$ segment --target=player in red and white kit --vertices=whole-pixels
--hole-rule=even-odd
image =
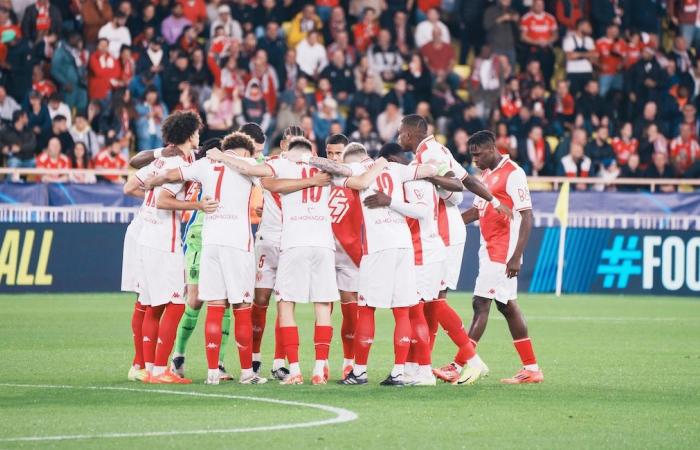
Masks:
[[[197,209],[209,211],[216,207],[216,202],[205,200],[197,202],[184,201],[186,188],[181,182],[151,189],[144,185],[146,191],[142,211],[143,227],[137,240],[143,272],[140,301],[147,306],[143,322],[143,349],[145,366],[149,374],[143,382],[160,383],[188,383],[192,381],[181,378],[167,370],[168,358],[173,346],[178,324],[184,310],[184,262],[181,248],[179,211]],[[168,158],[160,158],[137,172],[132,183],[144,183],[146,179],[170,169],[189,164],[193,159],[193,149],[198,146],[201,121],[196,113],[173,113],[164,121],[162,129],[164,141],[175,144],[185,156],[176,156]]]
[[[515,346],[524,368],[513,377],[501,380],[507,384],[538,383],[543,381],[543,375],[537,363],[525,320],[517,303],[517,276],[521,267],[523,252],[527,244],[533,220],[531,199],[524,171],[506,155],[501,155],[496,148],[494,134],[489,131],[481,131],[469,137],[468,146],[474,162],[482,171],[482,180],[499,200],[514,211],[512,221],[497,213],[491,205],[479,198],[475,199],[474,206],[462,215],[465,224],[479,220],[481,236],[481,247],[479,251],[479,273],[476,281],[473,302],[474,315],[469,334],[477,342],[484,333],[492,300],[496,300],[497,307],[506,319]]]
[[[438,169],[426,164],[409,167],[394,163],[388,164],[382,157],[373,162],[368,156],[365,147],[358,143],[351,143],[344,149],[344,166],[322,158],[312,158],[311,164],[342,178],[344,186],[358,190],[362,203],[363,225],[361,234],[363,255],[360,265],[358,295],[358,316],[354,342],[355,363],[353,368],[340,383],[346,385],[368,384],[367,367],[369,353],[374,337],[374,313],[376,308],[391,308],[396,322],[394,332],[394,366],[390,374],[381,384],[392,386],[404,385],[403,374],[412,334],[409,308],[418,303],[414,260],[410,233],[405,217],[420,217],[425,211],[405,202],[403,184],[407,181],[436,175]],[[376,192],[385,192],[391,207],[377,207],[371,203],[376,196]]]
[[[335,259],[336,279],[339,291],[342,315],[341,334],[343,353],[342,379],[353,369],[354,360],[354,337],[357,320],[357,294],[359,283],[359,267],[362,256],[361,236],[359,231],[362,225],[362,211],[357,191],[340,186],[333,186],[329,200],[335,243]],[[342,163],[344,150],[350,141],[342,134],[335,134],[328,137],[326,141],[326,152],[328,159],[337,163]]]
[[[255,250],[257,267],[255,283],[255,294],[252,309],[253,337],[253,367],[255,372],[260,374],[261,362],[261,356],[260,352],[266,323],[266,314],[275,283],[280,251],[280,243],[282,231],[282,214],[280,193],[271,190],[278,187],[276,178],[262,178],[261,182],[263,188],[263,207],[261,221],[256,233]],[[281,381],[290,373],[285,366],[285,356],[279,333],[279,324],[276,320],[275,327],[275,352],[271,370],[272,377]],[[286,151],[290,139],[296,136],[303,137],[304,133],[299,126],[290,126],[284,130],[280,146],[282,152]],[[300,188],[310,187],[305,180],[286,180],[305,183]],[[274,155],[270,160],[279,158]]]
[[[298,355],[299,339],[294,313],[295,303],[314,303],[316,321],[314,337],[316,358],[312,379],[312,384],[326,384],[325,370],[332,336],[331,313],[331,303],[337,299],[337,287],[334,274],[334,248],[328,200],[331,188],[327,185],[303,189],[283,195],[281,200],[283,219],[280,254],[277,277],[274,288],[279,304],[280,333],[288,361],[290,374],[281,384],[303,384]],[[286,158],[291,157],[298,162],[302,156],[311,157],[311,143],[303,138],[295,138],[290,141],[286,157],[268,161],[265,165],[255,165],[223,155],[215,155],[213,159],[219,159],[232,168],[248,176],[269,177],[284,179],[300,179],[312,177],[319,171],[305,163],[295,162]]]
[[[253,185],[258,181],[234,171],[224,165],[209,158],[203,158],[192,164],[168,171],[148,181],[151,186],[180,181],[191,181],[199,183],[202,188],[202,196],[212,198],[219,203],[217,210],[205,216],[202,231],[202,251],[200,264],[199,299],[207,303],[207,315],[205,331],[205,345],[208,367],[207,384],[220,384],[219,356],[222,338],[222,319],[228,305],[232,306],[235,319],[234,334],[239,354],[241,369],[240,384],[263,384],[268,380],[255,374],[252,368],[252,336],[251,305],[253,296],[255,265],[249,210]],[[225,154],[255,164],[251,156],[255,150],[253,139],[242,133],[232,133],[222,140],[221,145]]]
[[[124,239],[123,248],[121,291],[126,292],[132,292],[136,294],[136,300],[131,319],[131,323],[134,346],[134,358],[127,377],[131,381],[142,381],[146,375],[142,346],[143,337],[142,332],[143,321],[146,310],[146,304],[139,299],[141,289],[139,280],[142,275],[142,269],[137,240],[143,225],[140,208],[127,228]],[[128,162],[136,170],[146,166],[158,158],[176,156],[179,152],[178,148],[170,145],[170,147],[141,152]],[[143,199],[146,195],[142,186],[135,177],[131,183],[126,183],[124,187],[125,194]]]
[[[438,232],[446,247],[446,262],[444,278],[445,285],[436,301],[424,304],[424,312],[430,330],[431,348],[434,344],[439,323],[460,350],[468,354],[472,352],[462,339],[463,325],[459,316],[447,302],[447,289],[457,289],[466,238],[466,229],[463,224],[459,207],[461,200],[454,192],[461,192],[464,187],[487,201],[500,212],[507,216],[511,214],[510,209],[498,201],[481,182],[469,175],[466,171],[452,156],[449,150],[439,143],[433,135],[428,135],[428,124],[421,116],[413,114],[403,117],[399,130],[398,143],[406,150],[414,151],[416,162],[436,161],[439,166],[439,174],[444,176],[430,180],[439,187],[438,214]],[[448,365],[439,370],[449,370],[452,377],[444,378],[438,371],[437,376],[447,381],[454,381],[459,372],[455,372],[456,366]],[[488,374],[488,369],[484,364],[482,375]]]

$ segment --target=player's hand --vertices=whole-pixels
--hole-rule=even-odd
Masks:
[[[521,267],[521,258],[513,256],[509,260],[506,265],[506,274],[508,278],[512,278],[517,277],[520,271]]]
[[[163,149],[162,154],[163,157],[184,156],[185,156],[184,152],[178,147],[174,145],[168,145]]]
[[[373,209],[390,206],[391,202],[391,197],[383,192],[375,190],[375,194],[369,196],[364,200],[363,204],[368,208]]]
[[[312,186],[320,187],[324,187],[329,185],[332,179],[331,175],[325,172],[316,172],[310,179]]]
[[[502,203],[496,208],[495,208],[498,213],[503,215],[509,219],[510,220],[514,219],[513,218],[513,214],[511,209],[507,206]]]
[[[374,164],[379,164],[382,169],[388,165],[388,161],[384,157],[380,157],[374,161]]]
[[[214,148],[207,151],[206,156],[210,159],[214,161],[222,161],[223,159],[224,154],[218,149]]]
[[[219,203],[218,201],[205,196],[199,202],[199,209],[203,211],[208,214],[213,213],[218,209]]]

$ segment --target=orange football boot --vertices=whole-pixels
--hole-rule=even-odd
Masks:
[[[539,383],[543,382],[544,378],[543,374],[541,370],[534,371],[528,370],[523,368],[514,376],[510,378],[501,379],[501,382],[505,384],[518,384]]]

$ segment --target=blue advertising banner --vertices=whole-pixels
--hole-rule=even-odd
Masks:
[[[657,295],[698,295],[700,291],[700,236],[694,231],[670,231],[581,228],[570,228],[567,232],[563,291],[568,293],[652,294]],[[0,223],[0,293],[41,292],[112,292],[120,289],[122,245],[127,224],[16,224]],[[555,290],[559,228],[534,228],[519,278],[519,292],[549,293]],[[458,289],[471,292],[478,272],[479,228],[469,226]]]
[[[13,204],[28,204],[38,206],[48,205],[48,194],[46,185],[42,184],[26,184],[0,183],[0,203]]]

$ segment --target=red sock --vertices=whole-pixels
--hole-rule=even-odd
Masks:
[[[437,315],[440,324],[458,348],[454,361],[458,364],[462,366],[476,354],[474,346],[471,342],[461,319],[454,309],[445,301],[440,301],[437,307]]]
[[[185,310],[185,305],[169,303],[165,307],[158,330],[158,339],[155,352],[155,357],[154,366],[160,367],[164,367],[168,365],[168,360],[173,348],[180,320]]]
[[[155,360],[156,345],[158,337],[158,331],[161,317],[165,309],[165,305],[161,305],[155,307],[147,306],[144,316],[142,331],[143,339],[142,345],[144,361],[144,364],[149,363],[153,364]]]
[[[537,363],[530,337],[527,337],[519,340],[514,340],[513,343],[519,355],[523,365],[531,365]]]
[[[207,312],[205,326],[205,348],[207,363],[209,369],[217,369],[219,365],[220,348],[222,339],[222,320],[226,310],[227,306],[223,305],[217,305],[209,304],[207,307]]]
[[[283,344],[282,340],[282,336],[280,330],[279,321],[278,317],[275,323],[275,342],[274,359],[285,359],[286,355]]]
[[[252,353],[260,353],[262,340],[266,324],[267,306],[259,306],[253,303],[251,312],[252,332]]]
[[[355,331],[354,347],[355,363],[359,365],[367,365],[369,352],[373,341],[375,330],[375,319],[374,315],[375,311],[375,307],[363,306],[358,306],[358,316],[357,325]]]
[[[395,364],[405,364],[410,347],[412,331],[410,318],[409,307],[400,307],[396,308],[391,308],[395,319],[394,342]]]
[[[315,353],[316,360],[327,360],[329,356],[329,351],[332,338],[333,330],[333,326],[323,326],[315,325],[314,339]]]
[[[479,342],[471,338],[469,338],[470,341],[476,350],[476,348],[478,343]]]
[[[357,303],[352,302],[350,303],[341,303],[342,318],[341,335],[344,358],[347,359],[354,359],[354,351],[353,346],[355,330],[356,329],[358,312],[357,311]]]
[[[281,337],[282,345],[286,354],[289,364],[298,363],[299,359],[298,352],[299,347],[299,343],[298,326],[292,326],[288,327],[279,327]]]
[[[412,341],[415,340],[415,345],[411,345],[414,351],[413,359],[410,362],[416,362],[420,365],[431,365],[431,354],[429,330],[423,311],[424,307],[424,303],[422,302],[409,308],[409,315],[413,338]]]
[[[437,334],[438,330],[438,312],[439,304],[445,302],[442,300],[433,300],[435,301],[424,303],[424,314],[428,327],[429,334],[430,338],[430,349],[432,353],[434,347]]]
[[[252,307],[246,307],[233,310],[235,321],[234,327],[235,339],[239,354],[240,363],[241,369],[247,369],[252,368],[252,355],[253,351],[252,346],[253,335],[252,324]]]
[[[134,354],[133,365],[138,365],[141,369],[145,368],[143,349],[143,325],[146,307],[137,301],[134,306],[134,309],[132,315],[131,324],[134,347]]]

